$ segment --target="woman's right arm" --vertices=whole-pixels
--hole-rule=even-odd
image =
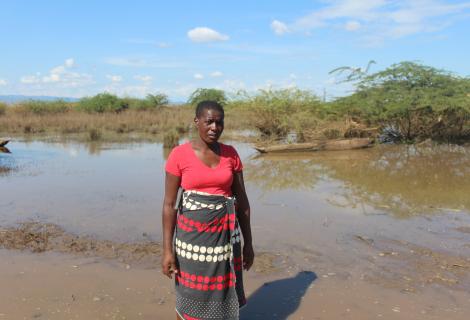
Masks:
[[[176,263],[176,260],[173,251],[173,238],[176,222],[177,210],[174,209],[178,190],[181,182],[181,178],[167,172],[165,179],[165,193],[162,211],[162,220],[163,242],[162,265],[162,273],[172,279],[172,273],[178,274]]]

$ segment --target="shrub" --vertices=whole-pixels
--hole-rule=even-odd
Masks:
[[[91,141],[97,141],[101,139],[102,135],[100,130],[96,128],[90,128],[88,131],[88,139]]]
[[[296,89],[283,89],[279,90],[260,90],[254,95],[250,96],[243,92],[239,93],[239,98],[231,102],[231,108],[243,109],[251,113],[250,118],[254,127],[257,128],[262,135],[268,137],[284,137],[291,131],[295,131],[300,134],[308,127],[316,125],[317,119],[317,114],[322,106],[320,101],[312,92]]]
[[[148,94],[145,99],[129,98],[129,97],[121,99],[130,109],[139,110],[155,110],[160,109],[165,106],[168,105],[169,101],[167,95],[160,93],[154,95],[152,94]]]
[[[159,93],[154,95],[152,94],[148,94],[145,99],[143,104],[146,108],[147,109],[158,109],[166,105],[169,103],[168,96],[162,93]]]
[[[129,106],[124,99],[121,99],[116,96],[109,93],[101,93],[91,97],[82,98],[78,104],[78,109],[87,112],[92,113],[115,112],[121,112],[127,109]]]
[[[210,100],[215,101],[224,106],[227,104],[227,98],[225,93],[223,90],[215,89],[201,88],[199,88],[191,94],[188,100],[188,103],[194,106],[196,106],[199,102],[207,100]]]
[[[164,134],[163,141],[163,146],[166,148],[172,148],[178,145],[179,143],[179,137],[180,139],[178,132],[177,132],[173,130]]]
[[[347,97],[341,98],[332,103],[332,110],[337,114],[379,125],[395,128],[403,138],[405,142],[429,137],[439,139],[464,137],[469,134],[470,118],[470,79],[459,77],[446,71],[437,69],[412,62],[401,62],[381,71],[362,78],[357,85],[357,92]]]
[[[5,114],[6,113],[7,105],[5,103],[1,102],[0,103],[0,116]]]
[[[141,109],[143,104],[143,100],[141,99],[129,97],[125,97],[120,99],[123,105],[127,108],[131,110],[137,110]]]
[[[50,101],[28,100],[30,101],[19,102],[15,107],[15,112],[35,114],[38,115],[55,114],[64,113],[70,110],[70,104],[62,100]]]

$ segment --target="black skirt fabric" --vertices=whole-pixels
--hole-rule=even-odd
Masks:
[[[176,294],[176,310],[182,319],[187,320],[224,319],[239,319],[239,308],[246,303],[243,286],[242,275],[242,264],[241,235],[239,227],[233,198],[220,195],[212,195],[190,190],[184,192],[177,220],[174,245],[179,271],[175,278]]]

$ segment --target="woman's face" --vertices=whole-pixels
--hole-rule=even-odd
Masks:
[[[223,131],[224,127],[224,116],[220,111],[212,109],[203,109],[202,115],[194,120],[196,124],[200,138],[206,143],[211,144],[217,142],[221,135]]]

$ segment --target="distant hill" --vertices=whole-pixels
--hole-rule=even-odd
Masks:
[[[36,96],[14,95],[0,95],[0,102],[11,103],[15,103],[28,100],[52,101],[59,100],[63,100],[69,102],[74,102],[80,100],[76,98],[67,97],[45,96]]]

